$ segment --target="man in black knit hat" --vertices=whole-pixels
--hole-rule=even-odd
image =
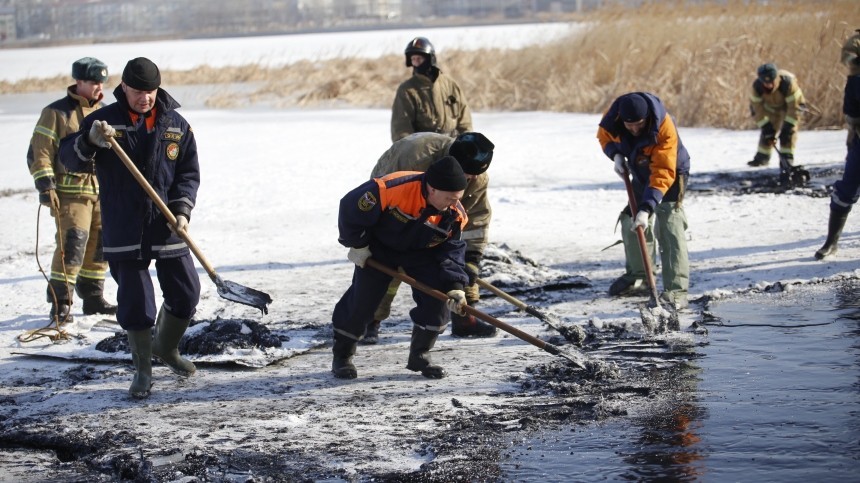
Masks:
[[[334,336],[332,371],[337,378],[351,379],[358,376],[352,361],[356,348],[393,277],[364,265],[371,256],[380,263],[395,269],[399,266],[408,275],[434,289],[447,293],[450,298],[446,303],[413,288],[413,295],[416,305],[410,312],[413,328],[407,369],[420,372],[427,378],[443,378],[446,371],[432,363],[429,354],[438,336],[448,324],[450,312],[463,313],[466,302],[464,287],[470,279],[465,271],[465,242],[461,240],[461,233],[468,220],[466,213],[460,202],[467,184],[466,176],[459,162],[451,156],[446,156],[429,166],[426,172],[402,171],[366,181],[341,198],[338,222],[340,244],[350,248],[347,257],[356,265],[351,285],[336,305],[332,317]]]
[[[178,375],[188,377],[196,371],[194,364],[179,355],[178,344],[196,310],[200,293],[200,283],[188,246],[177,233],[187,230],[191,212],[195,205],[200,176],[195,137],[190,125],[176,110],[180,105],[161,86],[161,76],[158,67],[148,59],[141,57],[128,62],[123,72],[121,85],[113,91],[117,102],[96,111],[84,118],[78,133],[62,140],[60,148],[60,160],[72,171],[95,170],[101,186],[104,254],[112,276],[118,285],[118,322],[126,331],[136,373],[129,391],[134,398],[148,398],[152,384],[151,359],[154,355]],[[151,201],[111,147],[111,136],[141,170],[151,186],[171,210],[177,221],[176,226],[169,226],[166,218]],[[149,267],[153,259],[164,301],[158,310]],[[151,328],[156,327],[154,338]]]

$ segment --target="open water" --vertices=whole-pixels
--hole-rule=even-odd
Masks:
[[[630,409],[629,415],[599,424],[564,426],[531,439],[513,442],[503,467],[505,481],[641,481],[860,482],[860,281],[850,281],[838,285],[822,284],[792,287],[780,293],[751,295],[712,303],[711,311],[719,320],[710,323],[703,344],[695,348],[698,356],[665,370],[666,381],[677,390],[655,410]]]

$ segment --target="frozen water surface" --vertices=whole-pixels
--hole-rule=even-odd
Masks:
[[[726,481],[857,481],[860,473],[860,414],[858,410],[858,377],[860,365],[860,283],[855,281],[835,287],[831,284],[809,285],[775,294],[762,293],[712,303],[711,311],[716,320],[709,323],[703,344],[695,348],[701,357],[664,370],[663,380],[677,389],[672,397],[648,407],[630,408],[630,418],[585,426],[565,426],[532,439],[512,440],[508,459],[502,466],[506,479],[537,481],[544,478],[556,479],[562,475],[581,481],[644,479]]]

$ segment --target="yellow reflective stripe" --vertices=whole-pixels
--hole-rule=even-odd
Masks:
[[[42,169],[41,169],[33,173],[32,174],[34,180],[38,180],[40,178],[48,177],[52,177],[54,176],[54,172],[52,168],[51,167],[47,167]]]
[[[757,121],[758,128],[759,127],[761,127],[770,122],[769,118],[766,116],[761,119],[762,120]]]
[[[89,270],[81,269],[78,275],[79,277],[92,279],[97,280],[104,280],[105,276],[106,270],[98,270],[100,271],[93,270]]]
[[[750,96],[750,100],[755,103],[759,103],[762,102],[763,98],[754,94],[751,94]]]
[[[34,128],[34,133],[41,134],[51,139],[55,143],[59,143],[59,137],[56,132],[50,129],[43,126],[37,125],[35,129]]]
[[[51,280],[59,281],[61,282],[73,284],[76,282],[76,277],[72,276],[66,277],[64,273],[60,272],[51,271]]]
[[[787,116],[785,119],[785,122],[791,124],[795,126],[797,125],[797,119],[790,117]]]

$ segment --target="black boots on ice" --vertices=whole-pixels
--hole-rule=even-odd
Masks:
[[[413,325],[413,327],[408,362],[406,368],[412,371],[420,372],[425,378],[438,379],[445,377],[446,373],[444,369],[440,366],[433,364],[429,352],[434,346],[439,334],[438,332],[425,330]]]
[[[828,226],[828,232],[826,240],[823,246],[815,252],[815,258],[820,260],[837,252],[837,244],[847,219],[847,217],[849,212],[836,212],[831,207]]]
[[[352,362],[352,358],[356,351],[357,342],[351,339],[342,336],[334,335],[332,371],[335,377],[341,379],[355,379],[357,376],[357,370]]]

